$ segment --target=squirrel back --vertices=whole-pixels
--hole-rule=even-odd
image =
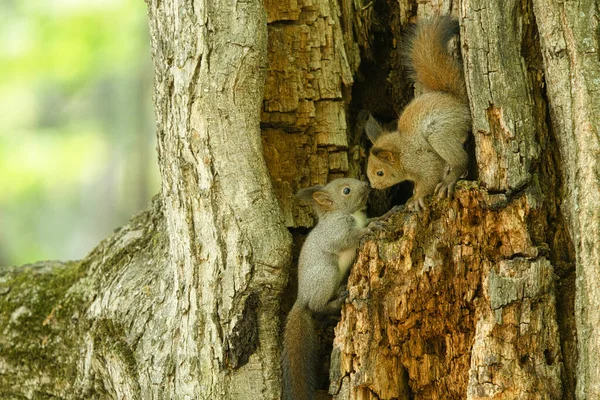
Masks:
[[[411,77],[416,83],[420,84],[425,91],[436,91],[450,93],[466,102],[467,97],[464,79],[460,64],[448,51],[448,43],[451,38],[459,33],[459,25],[457,20],[447,16],[438,16],[428,20],[421,21],[414,27],[412,32],[409,36],[405,46],[405,58],[407,66],[411,72]]]

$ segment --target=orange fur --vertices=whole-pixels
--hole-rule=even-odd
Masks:
[[[316,383],[315,379],[316,373],[318,342],[312,317],[311,312],[308,308],[299,306],[294,306],[290,312],[287,319],[283,340],[282,366],[284,386],[283,396],[285,400],[313,400]]]
[[[413,79],[422,85],[425,91],[438,91],[450,93],[466,101],[466,93],[464,79],[461,67],[457,60],[448,52],[447,43],[452,36],[458,32],[458,25],[455,20],[449,17],[436,17],[416,25],[413,35],[407,46],[406,52],[409,65],[413,72]]]
[[[424,88],[424,93],[413,100],[404,110],[398,122],[398,130],[394,132],[384,132],[374,119],[369,118],[365,129],[373,144],[367,167],[367,174],[373,188],[384,189],[405,180],[414,181],[414,193],[408,204],[418,211],[425,207],[424,197],[436,192],[440,197],[451,196],[456,181],[465,174],[468,164],[468,157],[463,147],[471,122],[464,81],[460,65],[447,51],[447,42],[458,30],[458,23],[448,17],[437,17],[417,25],[407,45],[408,66],[413,69],[413,78]]]

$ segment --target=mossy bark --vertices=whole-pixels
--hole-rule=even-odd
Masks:
[[[196,2],[148,1],[155,79],[155,105],[162,190],[150,209],[134,218],[130,224],[105,241],[80,263],[37,268],[36,276],[25,267],[1,271],[11,289],[0,298],[1,321],[15,321],[5,326],[0,357],[0,392],[13,397],[148,399],[278,398],[280,393],[279,364],[279,316],[281,294],[286,284],[292,243],[271,185],[263,155],[260,122],[267,58],[267,36],[266,13],[262,2]],[[52,297],[34,296],[38,293],[50,292],[66,273],[70,278]],[[29,326],[38,324],[44,328],[29,333]],[[24,349],[31,349],[31,358],[23,358]],[[52,327],[51,337],[38,337]],[[19,283],[33,276],[37,278],[26,284]]]
[[[148,322],[157,317],[156,306],[168,288],[172,287],[171,278],[162,266],[168,261],[167,238],[160,200],[156,197],[151,208],[133,218],[127,226],[121,228],[111,237],[103,241],[84,260],[64,263],[51,261],[18,267],[0,268],[0,324],[2,331],[0,338],[0,398],[97,398],[112,397],[139,398],[144,383],[140,379],[140,368],[147,356],[139,343],[145,334],[149,340],[156,340],[157,326]],[[117,374],[121,379],[111,381]]]

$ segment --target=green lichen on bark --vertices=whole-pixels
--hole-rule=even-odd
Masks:
[[[126,331],[123,326],[111,319],[100,319],[95,321],[93,329],[94,343],[95,348],[102,351],[105,355],[109,353],[118,356],[121,361],[125,366],[127,371],[130,375],[134,375],[137,370],[137,363],[133,352],[126,341]]]
[[[130,395],[138,398],[141,391],[139,386],[137,377],[138,373],[138,367],[136,357],[133,350],[127,341],[127,330],[119,323],[111,319],[97,319],[93,324],[91,331],[93,337],[94,349],[94,357],[99,362],[95,365],[101,365],[104,367],[108,364],[105,360],[109,359],[113,369],[118,368],[119,372],[127,375],[126,380],[132,384]]]
[[[25,393],[30,397],[41,398],[55,395],[72,384],[76,375],[79,335],[77,329],[77,321],[82,310],[83,302],[79,294],[69,293],[69,289],[85,275],[80,262],[43,262],[37,264],[15,267],[0,268],[0,326],[2,330],[0,337],[0,398],[20,396]],[[27,392],[22,388],[29,387]]]
[[[110,391],[106,380],[113,372],[127,377],[128,382],[137,382],[138,364],[125,328],[131,321],[121,321],[117,315],[90,313],[91,305],[108,291],[117,295],[111,299],[134,296],[139,290],[146,294],[144,305],[151,301],[149,282],[156,280],[166,253],[166,239],[160,201],[154,201],[150,208],[133,217],[128,225],[119,229],[110,237],[102,241],[84,260],[69,262],[48,261],[30,265],[0,268],[0,399],[37,398],[95,398]],[[126,398],[135,398],[140,387],[129,383]],[[116,282],[129,282],[134,288],[128,286],[110,287]],[[132,277],[144,277],[138,281]],[[144,314],[138,310],[137,316]],[[111,364],[110,374],[107,368]]]

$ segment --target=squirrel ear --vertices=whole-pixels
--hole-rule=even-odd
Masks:
[[[326,209],[330,209],[333,205],[333,201],[328,193],[324,191],[318,190],[318,191],[313,192],[312,197],[316,203],[320,206],[325,208]]]
[[[308,202],[312,200],[313,198],[313,194],[323,188],[323,187],[318,185],[316,186],[311,187],[303,189],[302,189],[296,193],[296,197],[300,199],[304,200]]]
[[[372,143],[375,143],[377,139],[381,136],[382,130],[381,126],[379,124],[375,119],[369,112],[368,114],[368,118],[365,124],[364,128],[366,133],[368,137]]]
[[[327,192],[322,190],[324,186],[317,186],[319,185],[303,189],[297,192],[296,197],[310,203],[313,209],[319,216],[322,212],[331,210],[333,207],[333,201],[330,196]]]
[[[396,160],[396,158],[393,152],[379,148],[374,148],[371,150],[371,154],[381,160],[389,164],[394,164]]]

